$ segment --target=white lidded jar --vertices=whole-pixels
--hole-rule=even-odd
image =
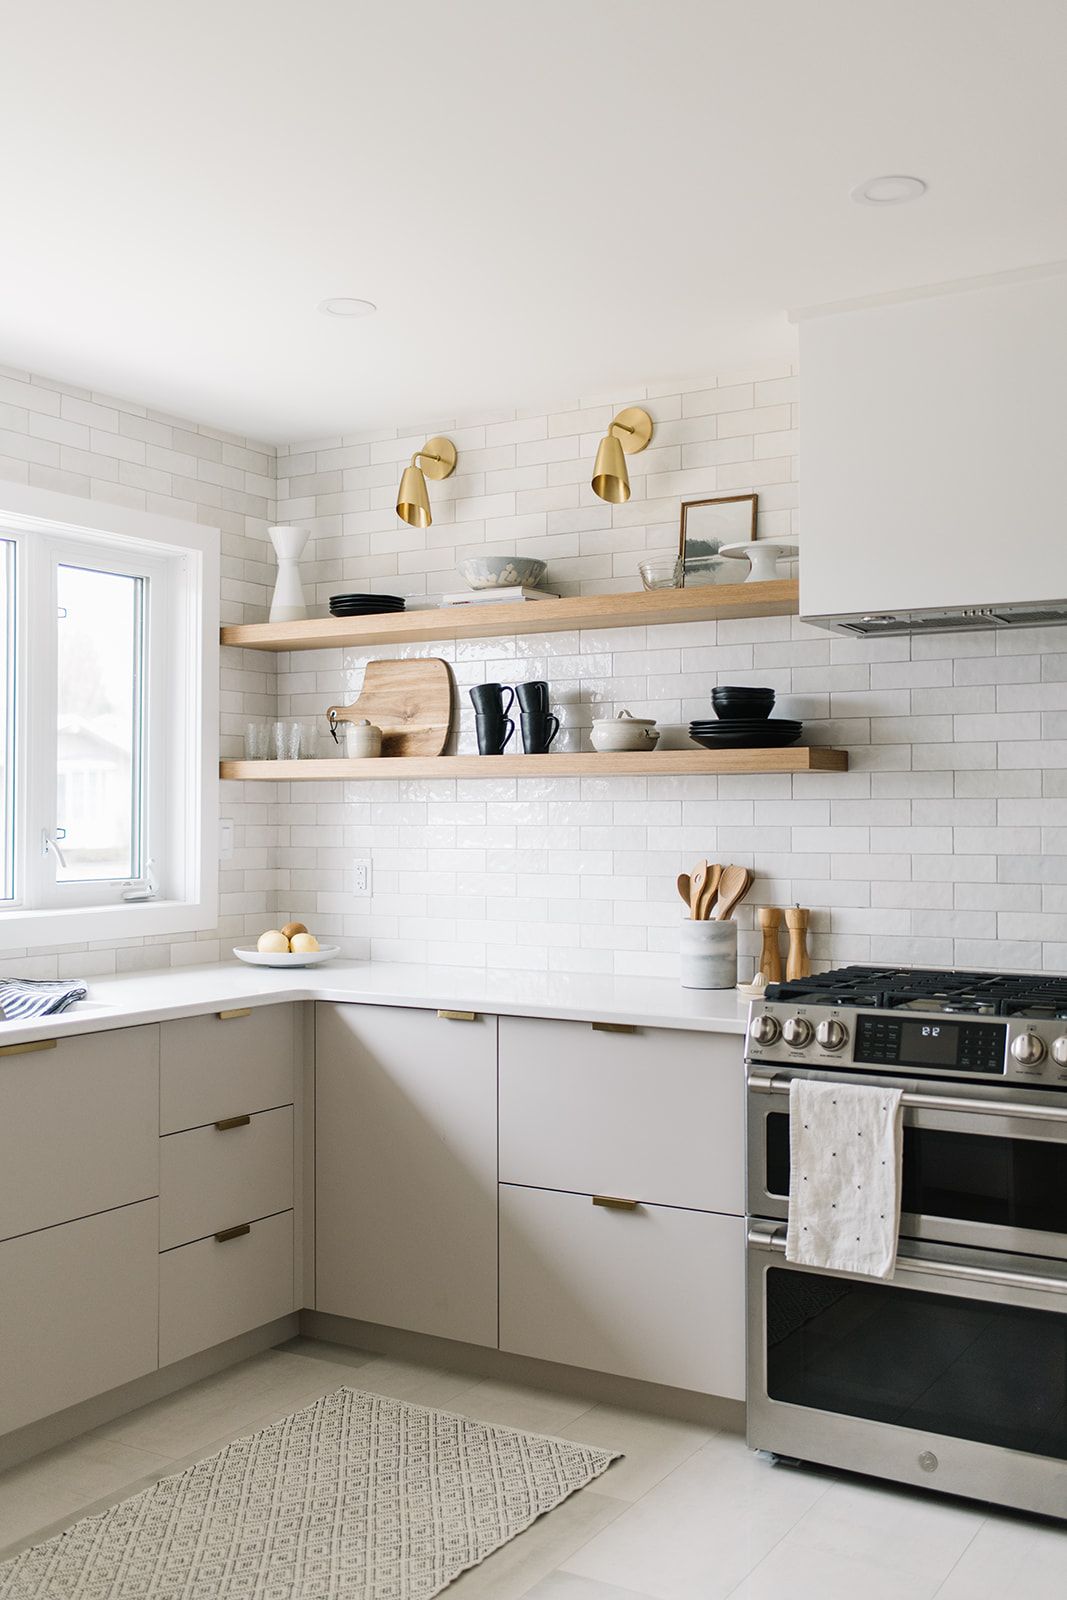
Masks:
[[[592,725],[591,742],[597,752],[648,750],[654,749],[660,734],[654,719],[637,718],[626,710],[621,710],[615,718],[595,720]]]

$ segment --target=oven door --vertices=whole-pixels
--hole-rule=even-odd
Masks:
[[[785,1226],[758,1222],[750,1226],[748,1253],[748,1439],[753,1448],[1063,1517],[1067,1516],[1067,1267],[1063,1262],[903,1241],[891,1282],[821,1271],[785,1261]]]
[[[913,1080],[873,1077],[861,1081],[904,1089],[901,1237],[1067,1259],[1067,1094],[994,1088],[979,1096]],[[785,1219],[788,1213],[789,1169],[789,1080],[793,1073],[782,1071],[749,1074],[747,1099],[748,1211],[751,1216]],[[821,1081],[857,1082],[856,1077],[804,1072]]]

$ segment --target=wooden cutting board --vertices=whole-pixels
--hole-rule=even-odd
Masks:
[[[451,728],[453,707],[453,683],[450,668],[443,659],[429,658],[406,661],[372,661],[368,663],[359,697],[352,705],[328,707],[338,722],[356,722],[366,719],[383,730],[382,756],[439,756],[445,750]]]

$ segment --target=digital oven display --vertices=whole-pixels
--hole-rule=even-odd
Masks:
[[[905,1019],[891,1014],[862,1014],[858,1020],[854,1060],[858,1063],[904,1067],[941,1067],[998,1076],[1005,1071],[1006,1026],[1002,1023],[963,1022],[935,1019]]]

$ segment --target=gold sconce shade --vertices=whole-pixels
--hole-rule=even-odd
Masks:
[[[594,491],[601,499],[614,504],[625,503],[630,497],[630,485],[625,455],[639,452],[645,449],[652,437],[653,425],[651,417],[641,408],[631,407],[623,410],[614,418],[598,448],[591,485]]]
[[[415,452],[403,473],[398,491],[396,510],[398,517],[408,525],[424,529],[431,525],[432,519],[426,480],[427,476],[435,480],[442,480],[450,476],[455,470],[457,454],[454,444],[445,437],[436,437],[427,441],[422,450]]]

